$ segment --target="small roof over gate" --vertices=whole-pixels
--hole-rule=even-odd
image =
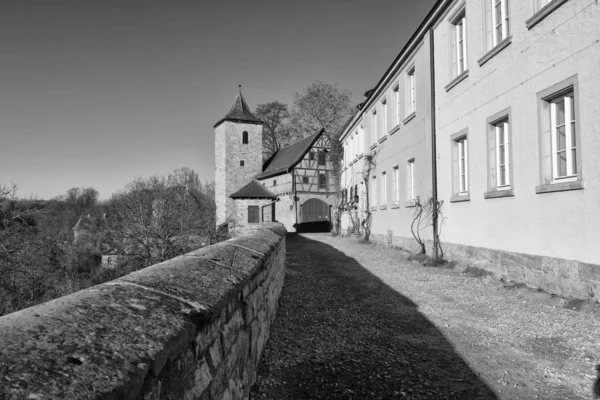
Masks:
[[[252,181],[231,195],[230,194],[230,198],[235,199],[275,199],[276,195],[267,189],[256,180],[252,180]]]

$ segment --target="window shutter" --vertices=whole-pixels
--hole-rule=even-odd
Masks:
[[[452,194],[458,194],[460,190],[459,181],[460,178],[459,173],[459,158],[458,143],[452,139],[451,147],[452,146],[451,152],[452,152]]]
[[[458,30],[456,25],[452,24],[451,25],[450,42],[451,64],[451,77],[454,78],[458,75],[457,70],[458,72],[457,65],[457,40]]]
[[[484,22],[485,28],[486,46],[485,51],[492,49],[493,45],[493,39],[492,8],[491,4],[492,0],[484,0]]]
[[[492,190],[497,188],[496,173],[496,138],[495,127],[491,125],[488,125],[488,142],[487,140],[488,148],[487,154],[488,162],[488,189]]]
[[[248,223],[258,223],[259,221],[259,206],[248,206]]]

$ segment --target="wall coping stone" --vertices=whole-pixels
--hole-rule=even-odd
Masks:
[[[263,271],[264,262],[284,238],[285,229],[277,224],[255,232],[191,252],[122,277],[54,300],[0,317],[0,374],[3,379],[0,389],[0,399],[136,399],[147,375],[158,375],[167,361],[183,351],[209,321],[214,320],[235,296],[243,296],[243,286]]]

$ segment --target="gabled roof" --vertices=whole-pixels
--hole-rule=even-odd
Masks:
[[[241,84],[240,89],[234,102],[231,108],[227,114],[214,125],[214,129],[215,128],[225,121],[240,122],[255,124],[262,124],[263,122],[255,116],[251,112],[241,92]]]
[[[231,195],[230,194],[230,198],[235,199],[241,199],[264,198],[275,199],[277,196],[268,190],[256,180],[252,180],[252,181]]]
[[[300,140],[292,144],[280,149],[263,164],[263,172],[256,177],[258,179],[262,179],[279,174],[284,173],[292,168],[301,161],[304,156],[323,133],[324,129],[321,130],[321,131]]]

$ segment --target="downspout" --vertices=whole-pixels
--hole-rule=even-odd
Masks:
[[[293,199],[295,214],[294,225],[297,225],[298,221],[298,214],[296,196],[296,186],[295,171],[293,168],[291,172],[292,174],[292,185]]]
[[[436,260],[439,256],[438,252],[439,242],[439,238],[437,234],[438,230],[438,204],[437,181],[437,157],[436,134],[436,118],[435,85],[435,67],[434,63],[435,59],[434,54],[434,33],[433,24],[431,24],[429,28],[430,50],[430,76],[431,98],[431,137],[432,143],[431,147],[432,165],[432,194],[433,204],[432,208],[433,250],[433,256]]]

